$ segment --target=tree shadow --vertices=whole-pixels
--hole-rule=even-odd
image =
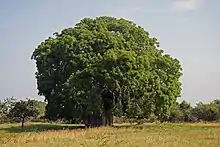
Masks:
[[[185,131],[192,130],[208,130],[212,129],[219,128],[220,126],[219,124],[211,125],[204,125],[206,124],[200,125],[189,125],[182,123],[184,124],[178,123],[146,123],[142,124],[134,124],[118,125],[114,125],[113,128],[120,129],[120,128],[129,129],[137,129],[141,130],[146,129],[158,131],[156,130],[180,130],[184,131],[185,129]]]
[[[55,130],[70,130],[83,129],[86,127],[83,125],[71,125],[55,124],[28,124],[30,125],[25,125],[23,129],[22,130],[21,126],[14,126],[6,128],[0,128],[0,131],[5,131],[9,133],[14,133],[31,132],[42,132],[52,130],[50,131]]]
[[[21,125],[18,125],[4,128],[0,128],[0,131],[4,131],[8,133],[13,133],[32,132],[40,132],[49,131],[68,130],[74,130],[83,129],[87,128],[83,125],[77,124],[65,124],[41,123],[37,124],[33,123],[34,124],[26,124],[23,129],[21,129]],[[128,129],[132,129],[130,128],[142,130],[146,128],[146,129],[155,130],[176,130],[198,130],[203,129],[201,130],[215,128],[219,128],[219,125],[213,126],[196,126],[198,125],[193,126],[181,124],[175,123],[177,124],[171,123],[173,124],[156,124],[151,123],[147,124],[118,124],[113,125],[112,128],[121,129],[121,128]]]
[[[4,131],[8,133],[15,133],[32,132],[39,132],[50,131],[67,130],[73,130],[82,129],[86,129],[86,127],[84,125],[80,124],[59,124],[41,123],[37,124],[33,123],[34,124],[26,124],[22,130],[21,125],[18,125],[4,128],[0,128],[0,131]],[[124,128],[128,128],[143,129],[144,126],[143,125],[131,124],[128,124],[124,125],[113,125],[112,127],[117,129]],[[90,127],[93,128],[97,128],[95,127]]]
[[[142,130],[144,127],[149,126],[149,127],[152,125],[148,124],[147,125],[141,124],[128,124],[124,125],[114,125],[111,127],[118,129],[125,128],[126,129],[131,128],[138,129]]]

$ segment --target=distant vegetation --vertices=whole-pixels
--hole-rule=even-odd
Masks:
[[[183,101],[179,103],[177,101],[169,110],[167,114],[163,119],[159,120],[158,121],[157,117],[152,115],[147,118],[128,117],[124,116],[119,113],[115,112],[114,115],[114,122],[117,123],[139,123],[156,122],[160,121],[165,122],[215,122],[220,121],[220,100],[215,100],[211,102],[206,104],[205,104],[201,102],[197,103],[196,106],[192,107],[189,102]],[[0,123],[15,122],[22,122],[22,120],[26,121],[43,122],[50,122],[50,120],[45,117],[45,111],[46,103],[41,101],[27,99],[25,100],[18,100],[14,98],[7,98],[7,99],[0,101]],[[57,122],[66,123],[72,123],[73,121],[71,120],[59,119],[55,121]],[[81,123],[83,122],[73,122],[75,123]]]

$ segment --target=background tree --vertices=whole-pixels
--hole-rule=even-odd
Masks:
[[[203,104],[201,101],[199,104],[198,102],[194,108],[193,107],[191,114],[192,112],[192,117],[193,115],[196,119],[197,118],[198,121],[213,121],[217,120],[218,114],[218,108],[214,105],[211,103],[207,104]]]
[[[41,101],[35,100],[29,100],[33,102],[37,109],[39,113],[37,117],[38,118],[44,118],[45,117],[45,113],[46,103]]]
[[[90,116],[97,118],[94,122],[98,122],[101,116],[103,116],[103,125],[112,125],[112,113],[117,103],[117,110],[121,110],[123,115],[130,117],[134,117],[141,118],[150,116],[153,113],[160,119],[167,113],[169,108],[176,100],[180,96],[181,86],[179,79],[182,74],[179,61],[164,53],[159,47],[159,43],[155,37],[150,37],[148,32],[141,27],[128,20],[102,16],[94,19],[88,18],[83,19],[73,28],[68,28],[61,31],[61,33],[54,33],[54,37],[50,37],[41,43],[35,50],[31,58],[36,61],[37,71],[36,75],[39,94],[44,96],[47,102],[46,111],[46,115],[49,119],[54,120],[61,118],[79,120],[86,122]]]
[[[1,100],[0,102],[0,123],[2,123],[6,120],[6,116],[4,112],[4,104]]]
[[[189,103],[184,100],[179,104],[179,108],[183,115],[183,120],[182,121],[188,122],[193,121],[194,121],[194,120],[191,113],[192,109],[192,106],[189,104],[191,103]]]
[[[9,118],[7,116],[12,108],[13,108],[17,100],[18,99],[16,99],[12,97],[13,98],[7,98],[2,101],[0,101],[0,121],[1,123],[8,122],[9,120]]]
[[[184,113],[181,111],[180,104],[177,102],[175,103],[170,107],[169,111],[168,118],[165,119],[165,122],[167,120],[171,122],[180,122],[184,120]]]
[[[213,106],[211,107],[215,107],[215,111],[217,111],[216,120],[219,121],[220,119],[220,100],[218,99],[213,100],[210,104]]]
[[[25,101],[21,100],[15,103],[14,107],[11,109],[8,115],[8,117],[12,119],[13,120],[18,120],[20,121],[22,125],[22,129],[23,129],[24,123],[26,118],[27,119],[31,117],[35,117],[39,115],[39,112],[37,108],[36,103],[34,103],[34,101],[28,99],[28,100]]]

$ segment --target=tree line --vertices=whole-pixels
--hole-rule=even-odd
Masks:
[[[163,118],[159,118],[153,114],[147,116],[137,117],[139,116],[133,117],[126,117],[122,115],[117,111],[114,114],[118,120],[116,120],[117,123],[122,122],[129,122],[129,119],[131,119],[133,123],[134,122],[138,123],[143,122],[169,122],[215,122],[220,121],[220,101],[219,99],[215,99],[217,100],[214,100],[209,103],[204,103],[200,102],[193,106],[188,102],[184,100],[181,102],[175,102],[169,109],[167,113],[168,114],[165,114]]]
[[[220,100],[218,99],[215,100],[209,103],[205,104],[201,102],[197,103],[196,106],[192,107],[190,104],[185,101],[183,101],[180,103],[175,103],[170,109],[169,114],[167,118],[168,121],[175,122],[189,122],[208,121],[219,121],[220,119]]]
[[[193,106],[188,102],[184,100],[181,102],[177,102],[171,106],[167,114],[161,119],[160,120],[156,117],[151,115],[146,117],[139,117],[135,116],[131,117],[120,115],[123,114],[116,110],[112,113],[116,119],[116,123],[129,122],[129,119],[133,119],[133,122],[139,123],[143,118],[146,122],[153,122],[157,121],[168,122],[202,122],[200,121],[208,122],[210,121],[215,122],[220,120],[220,100],[216,99],[217,100],[214,100],[209,103],[204,103],[200,102]],[[13,98],[7,98],[1,101],[0,102],[0,123],[17,122],[21,122],[23,128],[23,126],[24,122],[29,120],[30,121],[44,121],[49,122],[50,120],[45,116],[46,112],[45,107],[46,107],[46,103],[41,101],[28,99],[24,100],[20,100]],[[73,121],[63,120],[64,122],[69,123],[73,123]],[[120,121],[120,118],[124,118],[124,121]],[[81,122],[74,122],[77,123],[83,123]],[[79,113],[81,112],[77,112],[75,113]]]

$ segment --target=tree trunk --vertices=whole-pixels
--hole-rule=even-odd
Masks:
[[[98,127],[103,125],[103,120],[101,116],[97,115],[88,115],[85,120],[85,122],[84,120],[85,126],[86,128],[93,127]]]
[[[23,130],[24,126],[24,118],[22,118],[21,123],[21,127]]]
[[[105,110],[104,116],[105,114],[104,118],[105,116],[105,126],[112,126],[113,124],[113,120],[112,109],[108,109],[110,110]]]
[[[102,118],[102,126],[106,126],[107,125],[107,121],[105,113],[103,113]]]
[[[104,118],[103,121],[103,125],[106,126],[106,125],[108,126],[112,126],[113,124],[113,116],[112,111],[115,105],[115,96],[113,92],[109,89],[107,88],[109,87],[104,87],[104,88],[101,93],[103,101],[104,108],[103,111],[104,109],[103,118]]]
[[[101,117],[97,115],[98,116],[94,115],[89,115],[85,118],[84,123],[86,128],[94,127],[107,126],[112,126],[113,124],[113,119],[112,110],[107,110],[109,111],[105,111]]]

